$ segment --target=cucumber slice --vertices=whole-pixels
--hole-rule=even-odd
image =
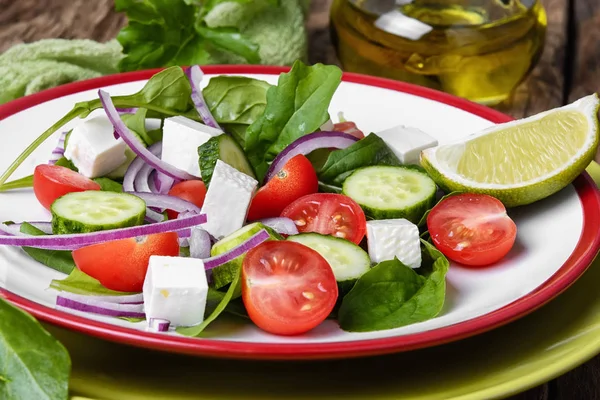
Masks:
[[[257,222],[245,226],[215,243],[211,250],[211,256],[216,256],[226,252],[239,245],[263,229],[267,230],[270,236],[270,240],[281,240],[284,238],[269,227]],[[242,255],[224,264],[217,267],[212,270],[212,281],[215,288],[219,289],[231,283],[237,274],[245,256]]]
[[[231,135],[224,134],[210,138],[207,142],[198,147],[199,163],[202,179],[208,188],[217,160],[219,159],[241,172],[255,178],[254,172],[247,159],[242,149]]]
[[[435,201],[436,187],[434,182],[427,174],[412,167],[400,166],[372,166],[359,169],[352,173],[343,183],[342,193],[352,198],[362,207],[368,217],[372,219],[389,219],[404,218],[416,224],[427,210],[434,206]]]
[[[357,279],[370,269],[371,265],[371,261],[367,252],[355,244],[347,240],[341,238],[315,233],[305,233],[296,235],[289,236],[287,240],[302,244],[318,252],[328,262],[332,269],[337,282],[340,294],[342,295],[348,292],[354,285]]]
[[[83,233],[141,225],[144,221],[146,210],[146,203],[138,197],[130,194],[104,191],[93,191],[74,192],[67,194],[57,199],[51,206],[53,234],[60,234]]]

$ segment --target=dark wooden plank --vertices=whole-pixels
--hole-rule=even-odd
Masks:
[[[572,86],[569,93],[568,100],[573,101],[591,93],[600,91],[600,1],[596,0],[572,0],[574,3],[574,24],[576,41],[574,45],[573,64],[571,74]]]

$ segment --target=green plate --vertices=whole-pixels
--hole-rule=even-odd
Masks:
[[[598,258],[587,272],[566,292],[531,315],[491,332],[443,346],[394,355],[359,359],[313,362],[274,362],[234,361],[196,358],[156,352],[111,343],[53,327],[48,327],[70,350],[73,360],[72,388],[74,395],[97,399],[142,400],[223,399],[339,398],[350,399],[494,399],[513,395],[560,375],[600,353],[600,262]],[[587,170],[600,183],[600,166],[593,164]]]

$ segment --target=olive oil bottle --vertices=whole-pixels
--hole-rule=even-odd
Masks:
[[[340,60],[345,70],[380,76],[405,81],[440,90],[481,103],[491,105],[504,101],[537,63],[543,49],[546,27],[546,14],[539,0],[334,0],[331,11],[331,23],[332,37]],[[379,23],[392,15],[392,25],[399,26],[400,33]],[[414,26],[418,27],[416,36],[412,35]]]

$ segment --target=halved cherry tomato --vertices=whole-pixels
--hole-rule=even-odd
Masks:
[[[203,181],[197,180],[188,180],[173,185],[168,194],[188,201],[201,208],[203,204],[206,195],[207,189]],[[167,210],[168,219],[177,219],[178,213],[172,210]]]
[[[291,204],[281,213],[281,217],[287,217],[293,220],[300,232],[313,232],[330,235],[343,238],[358,244],[360,243],[364,236],[366,231],[366,218],[364,213],[360,206],[353,200],[349,197],[341,194],[321,193],[317,193],[302,197]]]
[[[264,186],[259,189],[252,200],[247,217],[250,221],[259,219],[279,216],[284,209],[295,200],[305,195],[318,192],[318,179],[315,171],[310,161],[303,155],[296,155],[288,161],[278,173]]]
[[[483,266],[491,264],[503,258],[510,250],[515,242],[517,229],[515,223],[507,214],[504,205],[497,199],[489,195],[477,194],[457,194],[444,199],[433,208],[427,218],[427,226],[433,242],[438,249],[451,260],[468,266]]]
[[[85,191],[90,190],[101,190],[100,185],[92,180],[80,174],[65,167],[54,165],[43,164],[37,166],[34,171],[33,180],[33,189],[36,197],[42,206],[49,210],[52,203],[58,198],[68,193]]]
[[[242,298],[249,316],[256,325],[267,332],[280,335],[292,335],[304,333],[319,325],[332,311],[338,297],[338,287],[332,270],[327,262],[319,253],[299,243],[284,241],[267,241],[250,250],[244,259],[242,267]]]
[[[101,243],[80,248],[72,252],[73,258],[77,267],[83,272],[96,279],[106,288],[118,291],[131,292],[141,292],[151,255],[170,256],[179,256],[178,236],[176,232],[162,233]]]
[[[365,137],[363,132],[357,128],[356,124],[354,122],[346,121],[347,122],[342,122],[334,124],[334,126],[333,130],[335,131],[347,133],[359,139],[361,139]]]

